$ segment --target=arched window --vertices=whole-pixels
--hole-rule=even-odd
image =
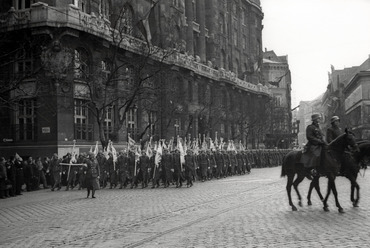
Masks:
[[[100,0],[99,5],[99,13],[101,17],[109,18],[110,9],[109,2],[106,0]]]
[[[133,34],[133,10],[131,6],[126,4],[123,9],[123,11],[121,15],[121,31],[124,33],[131,35]]]
[[[74,55],[74,74],[75,78],[81,79],[85,79],[88,78],[89,74],[89,58],[88,54],[86,50],[81,48],[79,48],[75,50]]]

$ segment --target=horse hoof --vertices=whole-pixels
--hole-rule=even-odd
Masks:
[[[292,206],[292,211],[297,211],[297,208],[294,206]]]
[[[354,207],[359,207],[358,203],[355,203],[354,201],[353,206]]]
[[[330,210],[329,211],[328,207],[325,207],[323,208],[325,212],[329,212]]]
[[[311,203],[313,202],[309,201],[307,202],[308,206],[311,206],[313,204]]]
[[[344,213],[344,212],[343,208],[339,208],[338,211],[340,213]]]
[[[300,200],[298,204],[301,208],[302,206],[302,202]]]

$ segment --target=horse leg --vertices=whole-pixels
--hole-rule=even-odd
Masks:
[[[291,188],[293,183],[294,175],[294,174],[292,175],[288,175],[288,179],[286,188],[288,196],[289,202],[290,207],[291,205],[292,211],[297,211],[297,209],[295,205],[293,204],[291,196]]]
[[[301,208],[302,206],[302,201],[301,201],[302,199],[298,189],[298,185],[302,182],[305,177],[304,175],[301,175],[299,173],[296,179],[293,184],[293,186],[297,194],[299,202],[298,203]]]
[[[360,187],[356,180],[356,176],[349,176],[348,179],[350,180],[351,184],[351,201],[353,205],[353,207],[358,207],[359,199],[360,198],[359,193]],[[354,195],[356,190],[356,199]]]
[[[328,212],[329,211],[327,201],[329,197],[331,190],[331,182],[332,181],[328,180],[327,191],[327,193],[323,201],[324,208],[323,206],[324,211]]]
[[[313,180],[316,181],[315,186],[316,191],[321,201],[323,201],[324,198],[322,194],[321,193],[319,182],[319,176],[316,177],[315,176]]]
[[[309,206],[313,205],[312,204],[311,199],[311,194],[314,187],[317,192],[319,196],[321,201],[323,200],[323,197],[320,190],[319,181],[319,177],[317,176],[315,176],[311,182],[310,185],[307,197],[307,201]]]
[[[332,187],[333,194],[335,198],[336,205],[338,209],[339,213],[344,213],[343,209],[340,204],[338,199],[338,195],[335,182],[335,178],[334,176],[330,176],[329,178],[328,176],[329,182],[331,185],[331,189]]]

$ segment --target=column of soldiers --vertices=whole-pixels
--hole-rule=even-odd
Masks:
[[[107,158],[101,151],[96,157],[100,168],[99,178],[100,188],[136,188],[140,186],[144,188],[149,187],[153,188],[174,186],[181,187],[185,184],[189,187],[193,186],[194,181],[205,181],[250,173],[252,168],[271,167],[281,165],[283,157],[289,150],[265,149],[240,151],[212,150],[201,150],[197,153],[192,150],[187,150],[182,162],[180,158],[180,153],[178,149],[172,150],[164,149],[159,164],[155,160],[156,150],[150,157],[143,151],[140,155],[130,151],[118,152],[116,162],[111,153]],[[71,162],[71,153],[60,158],[55,154],[51,157],[22,160],[20,157],[0,158],[0,198],[21,195],[23,191],[30,191],[39,189],[41,184],[45,189],[50,187],[52,191],[61,189],[65,185],[65,190],[80,189],[85,188],[86,167],[82,166],[65,166]],[[81,154],[76,158],[77,164],[82,164],[87,154]]]
[[[118,187],[120,189],[128,187],[131,188],[138,188],[141,184],[141,188],[145,188],[151,185],[151,189],[162,186],[165,188],[174,185],[181,188],[185,182],[187,187],[191,187],[194,181],[200,181],[204,182],[210,180],[224,178],[231,176],[249,174],[253,168],[271,167],[281,165],[283,157],[289,150],[258,150],[236,151],[228,151],[216,149],[215,151],[207,150],[200,150],[198,155],[191,150],[187,150],[182,164],[180,157],[180,151],[176,149],[172,151],[164,148],[160,163],[156,164],[155,159],[156,150],[150,158],[143,150],[140,155],[130,151],[123,151],[118,153],[116,163],[110,153],[108,160],[102,153],[98,154],[98,159],[101,170],[100,184],[103,189],[109,185],[110,189]]]

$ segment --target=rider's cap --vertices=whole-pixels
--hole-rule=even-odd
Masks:
[[[333,116],[331,119],[331,123],[333,123],[334,121],[338,121],[341,119],[337,116]]]
[[[321,118],[322,117],[318,114],[313,114],[311,117],[312,121],[316,120]]]

